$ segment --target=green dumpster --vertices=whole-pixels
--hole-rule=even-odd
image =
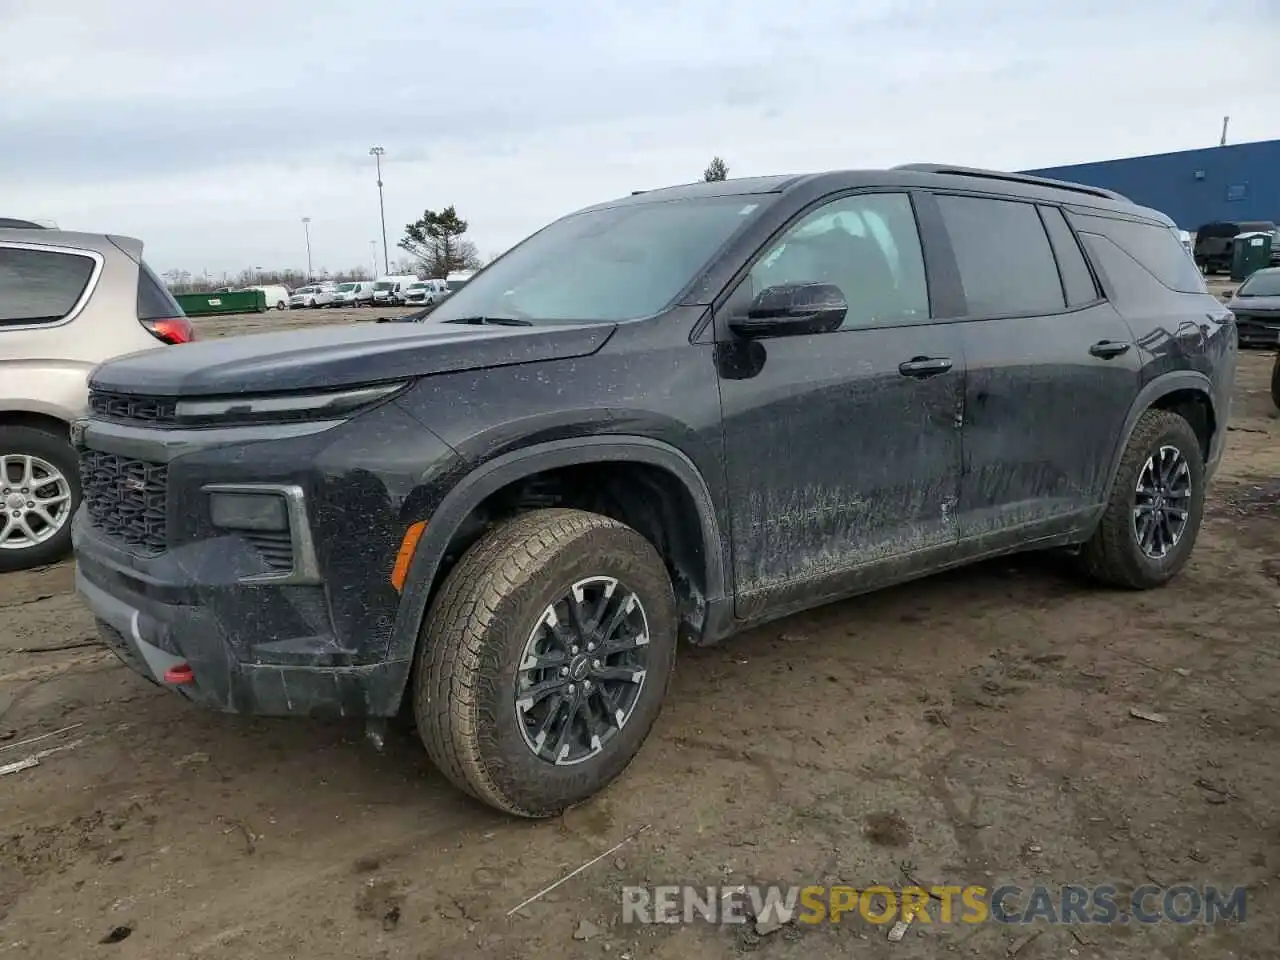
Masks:
[[[1233,242],[1232,259],[1230,277],[1232,281],[1242,282],[1258,270],[1269,266],[1273,241],[1271,233],[1249,233],[1238,235]]]
[[[267,310],[265,293],[260,290],[177,295],[176,299],[187,316],[201,316],[263,312]]]

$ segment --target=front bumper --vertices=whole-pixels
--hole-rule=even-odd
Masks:
[[[160,565],[143,574],[136,560],[88,526],[81,511],[72,527],[77,555],[76,588],[97,619],[99,638],[129,667],[153,683],[164,684],[165,671],[184,663],[191,667],[193,682],[170,687],[189,700],[219,711],[261,715],[348,716],[389,716],[396,713],[409,664],[397,660],[355,665],[333,635],[324,633],[325,607],[318,595],[304,587],[259,589],[257,597],[246,601],[243,587],[217,588],[181,575],[191,558]],[[294,624],[293,636],[255,637],[254,632],[262,629],[265,621],[280,625]],[[243,633],[229,625],[238,621],[225,615],[230,604],[246,611]]]
[[[1239,344],[1243,346],[1269,346],[1274,347],[1280,344],[1280,317],[1257,318],[1237,314],[1236,319],[1237,336]]]

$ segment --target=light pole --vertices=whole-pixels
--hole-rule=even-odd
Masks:
[[[376,264],[376,240],[370,240],[371,256],[371,261],[373,269],[373,275],[375,279],[378,275]]]
[[[385,153],[385,149],[380,146],[374,146],[370,148],[369,154],[374,156],[377,168],[377,184],[379,195],[379,202],[383,245],[384,251],[384,273],[389,275],[389,259],[385,218],[385,211],[383,195],[383,182],[381,172],[381,158]]]
[[[312,258],[311,245],[309,231],[310,217],[303,217],[302,220],[306,239],[307,259],[307,275],[306,279],[309,284],[312,274]]]

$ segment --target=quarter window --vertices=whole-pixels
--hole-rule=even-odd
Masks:
[[[1039,315],[1063,311],[1065,299],[1052,249],[1036,207],[1029,203],[981,198],[943,195],[937,198],[958,266],[969,314],[975,316]]]
[[[0,246],[0,325],[20,325],[58,322],[70,313],[83,294],[94,272],[95,260],[85,255]]]
[[[771,286],[800,283],[824,283],[838,286],[849,307],[842,327],[853,327],[896,320],[929,318],[929,302],[924,262],[910,197],[900,193],[879,193],[848,196],[825,204],[801,219],[753,266],[746,280],[751,299]]]
[[[1081,231],[1101,235],[1118,247],[1166,287],[1178,292],[1202,293],[1207,291],[1203,276],[1172,227],[1144,222],[1118,220],[1106,217],[1079,215],[1073,213],[1072,217]]]

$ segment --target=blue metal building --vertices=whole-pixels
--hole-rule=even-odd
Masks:
[[[1026,171],[1024,173],[1077,182],[1118,191],[1135,202],[1164,212],[1184,230],[1193,231],[1203,224],[1218,220],[1268,220],[1280,222],[1280,140],[1264,141]]]

